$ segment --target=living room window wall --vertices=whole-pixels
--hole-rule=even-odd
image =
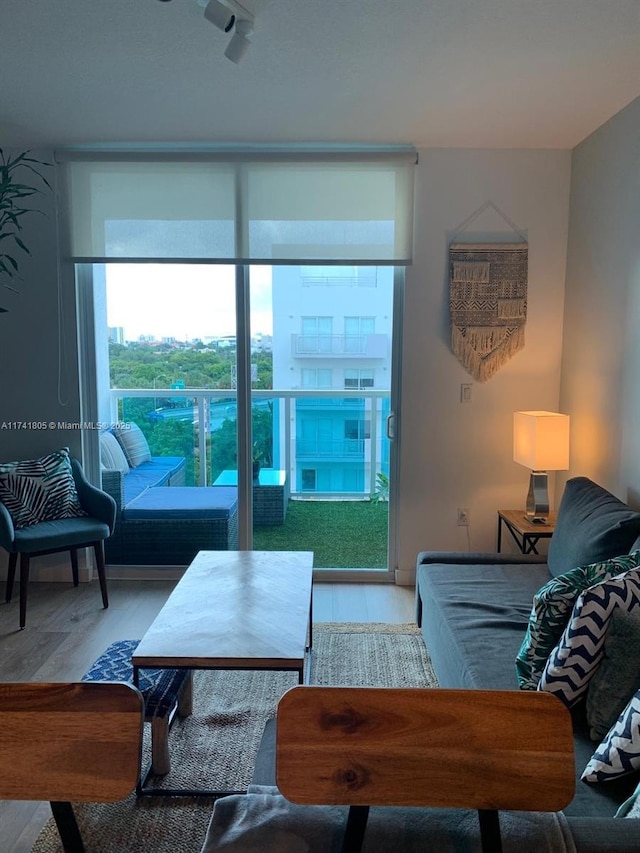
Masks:
[[[360,472],[344,458],[339,466],[341,487],[355,497],[387,501],[395,447],[388,436],[387,416],[393,421],[392,329],[399,320],[403,266],[411,257],[411,152],[321,158],[270,152],[263,156],[116,154],[97,156],[93,153],[68,154],[66,168],[71,258],[76,262],[80,311],[84,335],[81,364],[85,414],[104,421],[101,391],[107,383],[112,419],[143,422],[153,454],[185,456],[187,486],[235,485],[238,496],[239,547],[284,548],[281,541],[260,538],[264,528],[284,528],[289,498],[312,494],[317,499],[340,492],[317,453],[349,448],[361,458]],[[380,312],[371,310],[371,292],[384,287],[388,304]],[[97,459],[96,438],[87,437],[86,456]],[[393,553],[378,570],[394,569]],[[322,563],[316,567],[340,569],[338,561]],[[313,454],[299,458],[306,441]],[[349,564],[348,568],[373,568],[373,564]],[[350,293],[345,305],[337,295]]]

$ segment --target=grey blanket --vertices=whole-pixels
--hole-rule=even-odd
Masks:
[[[247,795],[226,796],[216,802],[202,853],[339,853],[346,823],[347,807],[298,806],[287,801],[275,787],[251,786]],[[385,807],[371,809],[362,853],[426,853],[480,853],[481,847],[477,812],[469,810],[457,810]],[[500,820],[504,853],[575,853],[575,847],[564,815],[559,813],[500,812]]]

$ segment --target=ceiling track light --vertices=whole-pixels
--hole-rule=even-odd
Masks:
[[[236,64],[239,64],[249,50],[251,43],[249,38],[254,32],[254,15],[235,0],[196,0],[197,4],[204,8],[204,17],[222,31],[228,33],[234,29],[234,33],[223,55]],[[170,0],[159,0],[159,2],[170,2]]]
[[[254,28],[252,19],[237,19],[235,25],[235,32],[225,51],[224,56],[236,64],[239,64],[246,54],[251,46],[251,42],[248,37],[252,35]]]
[[[198,4],[205,7],[204,17],[219,29],[227,33],[235,31],[225,51],[225,56],[237,65],[248,52],[251,45],[249,38],[254,29],[254,15],[235,0],[197,0]]]
[[[226,33],[230,32],[236,20],[236,15],[229,6],[217,0],[209,0],[205,8],[204,15],[206,19],[212,23],[219,29]]]

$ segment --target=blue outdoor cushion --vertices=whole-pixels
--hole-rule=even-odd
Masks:
[[[128,521],[135,520],[200,519],[228,518],[237,507],[237,487],[212,486],[210,487],[175,487],[167,488],[161,487],[148,489],[127,505],[123,512],[123,518]]]

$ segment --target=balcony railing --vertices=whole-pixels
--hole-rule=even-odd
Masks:
[[[292,355],[296,358],[314,358],[353,357],[375,359],[388,359],[389,339],[387,334],[370,334],[354,335],[292,334]]]
[[[372,389],[344,390],[325,390],[252,390],[254,440],[259,434],[267,452],[263,466],[286,471],[291,496],[309,496],[310,471],[316,486],[313,492],[316,497],[371,496],[377,489],[376,474],[389,471],[389,445],[385,425],[389,409],[389,391]],[[111,420],[134,420],[146,434],[153,456],[185,456],[187,460],[187,481],[189,485],[204,486],[213,484],[222,471],[238,466],[234,458],[237,411],[236,389],[189,389],[155,388],[151,389],[115,389],[111,391]]]

